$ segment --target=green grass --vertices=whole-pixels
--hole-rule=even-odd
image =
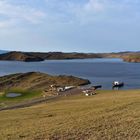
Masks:
[[[140,90],[131,90],[127,91],[98,91],[98,95],[87,97],[83,95],[77,95],[73,96],[63,97],[57,100],[47,103],[42,104],[27,108],[0,112],[0,139],[5,140],[51,140],[140,140]]]
[[[11,90],[7,90],[0,95],[0,107],[8,106],[13,105],[18,103],[27,101],[28,100],[33,100],[34,98],[38,98],[42,96],[42,92],[38,91],[20,90],[22,89],[13,89]],[[7,94],[10,93],[20,93],[21,95],[22,96],[12,98],[8,97],[6,97],[6,93]]]

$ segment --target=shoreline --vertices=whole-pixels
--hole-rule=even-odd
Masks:
[[[127,52],[109,53],[83,53],[71,52],[67,53],[61,52],[48,52],[44,53],[38,52],[26,52],[14,51],[10,51],[12,52],[3,53],[5,54],[0,54],[0,61],[4,60],[15,61],[32,62],[41,62],[47,60],[67,60],[78,59],[99,58],[120,58],[127,62],[134,63],[139,63],[140,61],[140,52]]]

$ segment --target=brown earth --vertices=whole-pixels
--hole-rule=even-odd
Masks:
[[[43,73],[37,72],[29,72],[27,73],[20,73],[8,75],[6,76],[0,77],[0,89],[1,91],[11,89],[15,89],[32,90],[42,90],[49,89],[47,88],[51,86],[49,85],[64,86],[78,86],[83,85],[90,84],[90,81],[85,79],[77,78],[79,77],[69,76],[62,75],[56,76],[54,76]]]
[[[17,61],[32,62],[48,60],[55,60],[72,59],[79,59],[96,58],[121,58],[125,61],[130,62],[140,62],[140,52],[126,52],[110,53],[78,53],[74,52],[72,53],[56,52],[48,52],[44,53],[36,52],[20,52],[12,51],[14,52],[9,52],[4,54],[0,54],[0,60]]]
[[[23,61],[27,62],[38,61],[51,60],[55,60],[70,59],[77,59],[92,58],[100,58],[100,55],[92,53],[93,54],[85,53],[70,53],[54,52],[43,53],[33,52],[19,52],[13,51],[15,52],[9,52],[4,54],[0,54],[0,60],[4,60],[17,61]]]

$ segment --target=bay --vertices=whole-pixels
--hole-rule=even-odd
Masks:
[[[10,61],[0,61],[0,76],[16,73],[25,72],[29,72],[33,71],[38,72],[42,72],[54,75],[70,75],[77,76],[83,78],[89,79],[92,83],[92,85],[97,85],[99,84],[103,86],[103,89],[111,89],[112,87],[112,82],[115,81],[120,81],[125,83],[124,89],[139,89],[140,87],[140,63],[133,63],[123,62],[123,60],[119,59],[109,58],[105,59],[104,58],[100,59],[83,59],[63,60],[48,60],[41,62],[28,62]]]

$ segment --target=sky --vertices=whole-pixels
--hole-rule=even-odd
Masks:
[[[25,51],[33,51],[44,52],[52,51],[75,52],[108,52],[131,51],[140,51],[140,0],[0,0],[0,50]]]

